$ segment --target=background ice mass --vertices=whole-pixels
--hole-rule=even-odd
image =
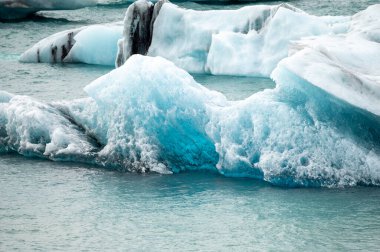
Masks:
[[[152,56],[159,56],[167,58],[178,66],[190,72],[230,75],[259,76],[269,76],[280,60],[288,56],[289,50],[294,51],[295,47],[295,41],[314,36],[350,36],[363,33],[376,34],[379,24],[376,14],[379,10],[379,6],[375,4],[371,9],[351,17],[319,17],[307,14],[287,4],[268,6],[262,5],[248,6],[237,10],[199,11],[184,9],[170,3],[165,3],[160,10],[159,14],[152,24],[154,28],[143,30],[148,32],[152,29],[151,42],[147,55]],[[41,41],[24,53],[19,60],[23,62],[79,62],[93,64],[114,65],[117,57],[116,52],[118,47],[116,41],[122,38],[123,28],[121,22],[111,24],[90,26],[55,34]],[[141,23],[131,10],[135,7],[141,13],[145,12],[146,1],[139,0],[129,7],[125,18],[124,45],[129,43],[131,32],[135,33],[138,25]],[[69,53],[61,53],[64,46]],[[73,45],[68,48],[68,40]]]
[[[38,11],[45,10],[69,10],[81,8],[88,6],[94,6],[97,2],[97,0],[0,0],[0,19],[13,19],[22,18],[27,16]]]
[[[380,185],[380,71],[380,23],[378,17],[380,5],[375,5],[351,17],[318,17],[307,14],[289,5],[247,7],[233,11],[200,11],[186,10],[165,2],[155,22],[148,56],[131,56],[124,65],[88,85],[85,89],[90,98],[46,104],[25,96],[15,96],[2,92],[0,102],[0,151],[15,151],[27,156],[37,156],[54,160],[77,161],[139,172],[154,171],[162,173],[178,172],[184,170],[211,169],[227,176],[259,178],[277,185],[306,186]],[[114,64],[116,56],[117,41],[128,42],[128,29],[134,28],[128,22],[91,26],[61,32],[41,41],[22,55],[21,60],[29,62],[83,62],[93,64]],[[276,81],[276,88],[255,94],[245,100],[230,102],[220,93],[206,89],[196,82],[186,71],[222,74],[270,76]]]

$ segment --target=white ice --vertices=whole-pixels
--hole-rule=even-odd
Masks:
[[[149,48],[148,55],[165,57],[180,67],[190,72],[237,75],[250,75],[269,76],[279,61],[288,55],[288,50],[292,41],[311,36],[318,36],[324,34],[335,34],[348,32],[350,17],[316,17],[303,12],[287,4],[268,6],[262,5],[249,6],[236,10],[225,10],[199,11],[184,9],[170,3],[164,3],[153,25],[152,43]],[[81,46],[75,46],[76,52],[81,57],[72,57],[66,61],[108,65],[118,57],[112,54],[114,50],[116,37],[121,38],[121,30],[101,28],[98,26],[80,34],[72,41],[81,40]],[[60,36],[54,35],[37,44],[22,55],[21,60],[27,62],[36,62],[37,47],[43,54],[41,62],[51,62],[51,45],[59,44]],[[145,6],[143,0],[137,2],[127,10],[125,20],[127,21],[133,19],[134,5]],[[130,41],[130,35],[130,22],[126,22],[124,29],[127,31],[121,41]],[[126,43],[121,47],[124,51],[130,51],[131,43]],[[93,47],[97,49],[91,55],[86,52]],[[124,53],[121,57],[126,59],[130,54]],[[98,47],[111,48],[103,51]]]
[[[279,63],[277,69],[271,74],[277,83],[283,82],[287,75],[291,74],[296,76],[359,108],[379,116],[380,112],[380,25],[379,17],[380,11],[380,5],[374,5],[354,16],[351,21],[348,33],[340,35],[321,36],[314,38],[300,40],[294,43],[290,56]]]
[[[117,51],[117,42],[122,36],[123,27],[121,22],[115,23],[82,27],[57,33],[40,41],[21,55],[19,60],[22,62],[31,62],[35,63],[40,62],[50,63],[63,62],[71,62],[92,64],[107,65],[113,66]],[[63,51],[64,47],[67,52],[66,55]]]
[[[364,184],[371,185],[380,185],[380,129],[379,118],[367,112],[361,111],[307,81],[288,74],[279,74],[280,81],[275,89],[257,93],[242,101],[230,102],[222,94],[207,89],[198,83],[186,72],[163,58],[134,55],[122,66],[94,81],[85,88],[89,98],[79,100],[44,104],[24,96],[0,95],[4,101],[0,116],[3,126],[0,136],[0,150],[14,150],[24,155],[44,157],[54,160],[69,160],[85,162],[135,171],[152,171],[167,173],[193,169],[211,169],[227,176],[254,177],[279,185],[294,186],[340,186]]]
[[[118,24],[114,24],[110,25],[96,25],[90,26],[80,32],[74,37],[75,43],[73,47],[64,62],[80,62],[90,64],[104,65],[113,66],[115,61],[115,57],[117,53],[117,42],[122,36],[122,26]],[[101,34],[101,37],[98,35]]]

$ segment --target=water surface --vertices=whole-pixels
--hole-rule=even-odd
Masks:
[[[260,181],[249,179],[227,178],[214,173],[201,172],[170,175],[150,174],[146,175],[115,172],[77,164],[58,163],[9,155],[0,157],[0,250],[7,251],[17,248],[23,251],[30,250],[59,250],[70,251],[80,249],[92,250],[141,251],[160,251],[164,250],[187,251],[231,251],[262,250],[278,251],[329,251],[366,250],[375,251],[379,248],[380,220],[380,189],[361,187],[333,189],[286,189],[272,186]]]
[[[263,182],[250,179],[228,178],[213,173],[201,172],[184,173],[172,175],[119,173],[97,167],[24,158],[17,155],[0,155],[0,251],[9,251],[15,249],[23,251],[36,250],[50,251],[55,250],[71,251],[84,250],[128,250],[159,251],[164,250],[187,251],[233,250],[240,251],[253,250],[318,251],[377,250],[380,246],[380,189],[375,187],[362,187],[327,189],[323,188],[306,188],[286,189],[272,186]],[[80,64],[24,64],[17,61],[19,55],[41,39],[59,31],[97,23],[121,21],[129,4],[119,0],[117,5],[104,5],[72,11],[41,12],[31,20],[0,23],[0,89],[16,94],[31,96],[44,101],[51,101],[86,97],[83,87],[113,68]],[[222,92],[231,100],[243,99],[265,88],[273,88],[275,84],[270,79],[203,75],[194,75],[195,79],[207,87]],[[321,1],[297,0],[288,2],[312,14],[325,15],[351,15],[379,1],[365,0],[325,0]],[[239,4],[231,5],[184,2],[181,6],[196,9],[229,9],[243,7]],[[277,0],[262,3],[278,4]]]

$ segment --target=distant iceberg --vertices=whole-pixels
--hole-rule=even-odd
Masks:
[[[68,10],[77,9],[89,6],[94,6],[98,2],[95,0],[0,0],[0,19],[14,19],[23,18],[31,14],[44,10]]]
[[[33,62],[38,63],[42,62],[51,63],[55,63],[70,62],[74,63],[78,62],[83,63],[105,65],[113,65],[115,60],[115,56],[117,53],[117,43],[122,35],[123,27],[122,21],[110,24],[96,25],[82,27],[60,32],[42,40],[30,49],[23,53],[19,60],[23,62]]]
[[[154,5],[144,0],[139,0],[130,6],[126,13],[124,23],[101,25],[80,28],[74,31],[61,32],[41,41],[24,53],[19,59],[23,62],[79,62],[91,64],[120,65],[131,55],[135,53],[152,56],[162,56],[173,62],[178,66],[190,72],[232,75],[257,76],[269,76],[280,61],[288,56],[290,52],[296,50],[297,41],[311,37],[326,36],[349,36],[373,30],[377,30],[380,26],[376,12],[380,12],[380,5],[376,5],[352,17],[319,17],[307,14],[288,4],[270,6],[266,5],[247,6],[237,10],[225,10],[199,11],[184,9],[165,1],[159,1]],[[62,46],[70,41],[72,53],[59,53],[55,56]],[[105,48],[102,50],[90,50],[90,48]],[[370,41],[375,38],[365,38]],[[81,46],[75,47],[76,42]],[[370,10],[372,15],[367,15]]]
[[[223,32],[234,32],[238,34],[245,34],[250,31],[263,30],[279,9],[286,8],[291,12],[299,10],[287,4],[268,6],[261,5],[257,6],[250,6],[237,10],[213,11],[198,11],[183,9],[175,5],[162,0],[153,4],[144,0],[138,0],[128,8],[124,21],[124,27],[119,30],[114,30],[112,37],[118,37],[118,43],[108,40],[113,45],[109,45],[105,48],[118,48],[118,52],[103,62],[110,62],[119,66],[133,53],[146,54],[152,56],[162,56],[174,62],[181,67],[191,72],[211,72],[206,66],[208,53],[211,46],[212,36]],[[72,40],[69,36],[73,31],[61,32],[41,41],[24,53],[19,59],[23,62],[78,62],[94,64],[101,64],[97,61],[92,61],[93,55],[82,53],[78,51],[73,54],[82,54],[81,59],[74,59],[67,55],[61,58],[53,56],[56,54],[55,47],[68,42],[61,39],[70,40],[73,45],[78,42],[89,47],[98,47],[98,43],[104,44],[104,38],[102,26],[97,25],[92,34],[98,34],[97,39],[88,39],[81,35],[88,27],[79,28]],[[96,53],[110,55],[109,51],[100,50]],[[210,62],[214,59],[210,58]]]

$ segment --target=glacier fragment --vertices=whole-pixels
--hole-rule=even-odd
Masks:
[[[24,62],[76,62],[111,65],[114,61],[116,66],[121,66],[131,55],[136,54],[165,57],[189,72],[234,75],[269,76],[279,61],[288,55],[288,51],[292,42],[311,36],[342,34],[349,32],[351,17],[319,17],[310,15],[287,4],[269,6],[261,5],[249,6],[236,10],[197,11],[181,8],[164,0],[159,1],[154,4],[145,0],[139,0],[129,6],[125,16],[124,22],[111,25],[98,25],[94,27],[82,27],[75,31],[68,31],[56,34],[43,40],[24,53],[19,59]],[[58,52],[65,42],[65,48],[75,46],[72,54],[69,49],[62,53]],[[80,45],[76,46],[77,40],[81,40]],[[363,19],[359,16],[356,21]],[[68,34],[72,34],[69,41]],[[87,51],[92,51],[92,55]]]
[[[55,34],[40,41],[21,55],[19,59],[22,62],[38,63],[42,62],[47,63],[61,63],[65,62],[94,64],[103,65],[114,65],[114,58],[117,52],[117,42],[122,36],[123,27],[121,22],[118,22],[109,24],[88,26],[60,32]]]
[[[54,160],[76,160],[129,171],[170,173],[185,170],[207,169],[217,171],[226,176],[252,177],[283,186],[329,186],[380,185],[380,116],[356,107],[281,67],[276,70],[277,85],[275,89],[256,93],[244,100],[232,102],[216,91],[211,91],[199,84],[186,72],[163,58],[132,55],[124,65],[94,81],[84,88],[90,98],[49,104],[44,104],[23,96],[5,96],[0,112],[5,131],[0,137],[5,149],[16,151],[24,155],[44,157]]]

